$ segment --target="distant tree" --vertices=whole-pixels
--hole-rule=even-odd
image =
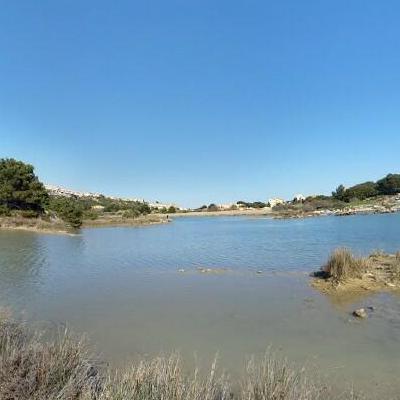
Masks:
[[[218,211],[219,209],[217,205],[213,203],[211,203],[207,208],[208,211]]]
[[[35,174],[33,166],[17,160],[4,158],[0,160],[0,205],[9,209],[24,210],[33,210],[37,212],[43,212],[44,208],[48,201],[48,194],[44,186]]]
[[[388,174],[387,176],[377,182],[377,189],[379,193],[379,194],[388,195],[393,195],[399,193],[400,193],[400,174]]]
[[[266,203],[259,201],[258,201],[251,203],[251,205],[250,206],[254,208],[264,208],[266,207]]]
[[[169,213],[176,213],[177,211],[176,207],[172,206],[170,206],[167,211]]]
[[[332,197],[339,200],[344,200],[345,196],[345,192],[346,190],[344,186],[345,185],[339,185],[333,193],[332,191]]]

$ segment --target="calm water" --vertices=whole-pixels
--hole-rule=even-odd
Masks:
[[[395,394],[399,392],[400,348],[400,298],[384,294],[360,300],[352,304],[335,304],[309,287],[308,273],[320,266],[334,247],[345,245],[362,254],[379,248],[392,252],[400,249],[400,214],[344,217],[330,217],[299,220],[281,220],[238,218],[181,218],[168,225],[139,228],[109,228],[84,230],[80,236],[39,235],[29,233],[0,231],[0,305],[9,305],[18,314],[23,312],[26,318],[52,324],[68,323],[78,332],[87,332],[107,359],[118,365],[144,354],[157,354],[161,351],[179,350],[188,359],[199,358],[206,361],[218,350],[222,366],[234,374],[241,368],[246,355],[263,352],[269,345],[296,361],[317,364],[325,374],[351,377],[355,385],[374,393]],[[367,321],[356,322],[348,314],[358,305],[374,305],[377,309]],[[196,271],[197,267],[223,267],[229,270],[221,275],[204,275]]]

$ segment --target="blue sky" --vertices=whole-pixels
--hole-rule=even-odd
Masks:
[[[399,171],[400,123],[400,1],[231,1],[64,1],[20,1],[2,1],[0,17],[0,157],[12,157],[33,163],[43,181],[77,189],[179,203],[187,206],[242,200],[263,200],[277,196],[289,198],[295,193],[328,193],[340,183],[348,185]]]

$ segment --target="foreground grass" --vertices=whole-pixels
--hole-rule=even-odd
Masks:
[[[215,361],[205,375],[196,370],[191,374],[184,374],[180,356],[160,357],[139,362],[126,371],[111,374],[88,350],[84,341],[74,339],[65,332],[52,340],[44,340],[42,334],[30,330],[22,323],[3,318],[0,321],[0,399],[5,400],[226,400],[308,400],[351,399],[357,398],[353,393],[347,392],[334,396],[328,387],[315,380],[310,380],[305,370],[292,367],[287,361],[278,359],[269,353],[260,360],[250,359],[241,382],[233,384],[222,374],[218,374]]]

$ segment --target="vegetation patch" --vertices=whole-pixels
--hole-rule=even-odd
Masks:
[[[320,271],[314,273],[313,278],[312,285],[318,289],[325,293],[336,295],[344,295],[366,293],[373,291],[387,291],[400,290],[400,259],[399,252],[395,254],[388,254],[382,251],[376,251],[372,253],[367,257],[357,257],[352,254],[350,250],[343,248],[334,251],[330,256],[327,262]]]
[[[9,158],[2,158],[0,162],[0,227],[6,228],[54,231],[64,231],[77,230],[86,222],[92,223],[93,221],[100,220],[96,226],[109,225],[110,220],[115,225],[145,225],[146,221],[132,222],[152,212],[147,202],[111,198],[100,195],[81,197],[72,194],[68,196],[49,193],[34,172],[34,167],[29,164]],[[170,209],[166,211],[173,213],[176,209]],[[149,219],[149,223],[155,223],[154,220]],[[157,218],[160,222],[163,218]]]

